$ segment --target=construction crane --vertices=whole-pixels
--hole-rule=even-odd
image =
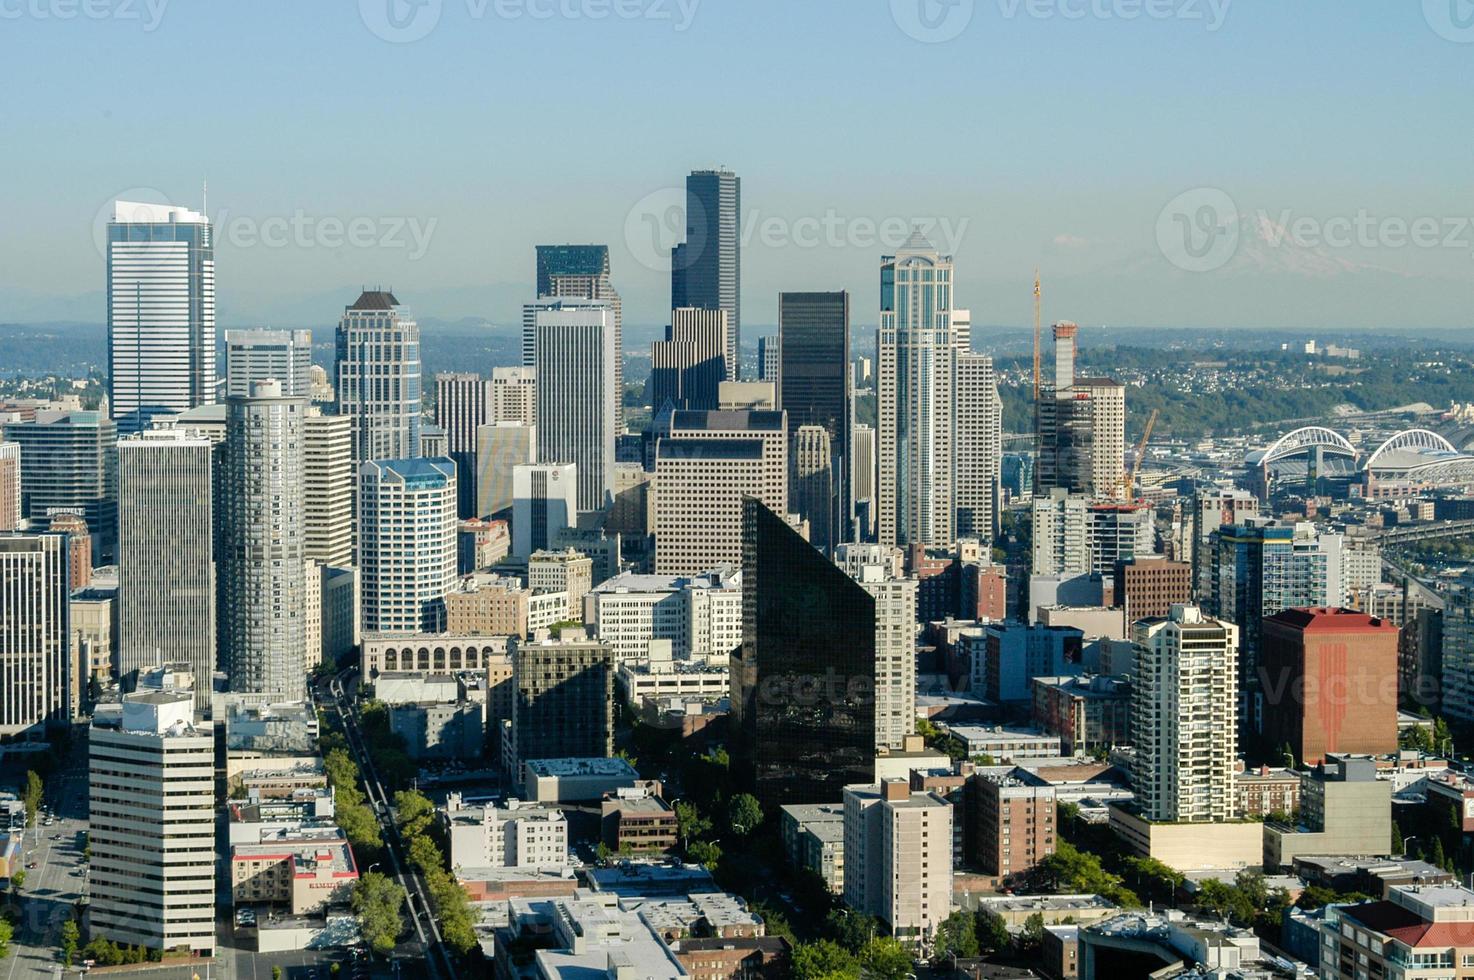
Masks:
[[[1159,415],[1159,410],[1154,408],[1150,415],[1142,436],[1136,448],[1133,463],[1124,480],[1125,488],[1125,499],[1129,501],[1134,499],[1135,484],[1143,461],[1146,447],[1153,431]]]
[[[1036,267],[1034,289],[1034,322],[1033,345],[1033,393],[1036,406],[1040,397],[1041,374],[1041,313],[1042,293],[1041,282],[1038,268]]]

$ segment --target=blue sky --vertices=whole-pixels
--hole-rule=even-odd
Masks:
[[[1468,325],[1474,304],[1474,125],[1474,3],[1456,0],[951,0],[680,0],[391,0],[0,0],[6,230],[0,237],[0,319],[102,318],[103,263],[94,243],[94,218],[112,197],[131,190],[198,207],[205,177],[219,237],[220,322],[329,327],[360,283],[388,283],[423,316],[512,322],[531,290],[534,244],[567,240],[608,242],[631,324],[660,323],[669,292],[642,213],[663,213],[688,169],[726,164],[744,177],[744,319],[750,331],[775,320],[778,290],[851,288],[858,323],[873,322],[881,228],[923,222],[955,248],[960,299],[981,324],[1023,324],[1031,318],[1032,268],[1044,267],[1047,316],[1089,323],[1175,326],[1442,327]],[[402,24],[434,27],[409,44],[384,41],[390,2]],[[950,40],[917,40],[917,3]],[[1182,251],[1173,237],[1195,233],[1232,245]],[[1398,233],[1423,221],[1420,244]],[[1336,222],[1364,229],[1344,241]]]

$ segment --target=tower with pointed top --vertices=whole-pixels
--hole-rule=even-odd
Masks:
[[[955,383],[958,350],[953,301],[953,263],[950,256],[942,256],[918,230],[895,255],[882,257],[878,347],[878,535],[880,543],[898,546],[949,546],[955,541],[954,449]]]

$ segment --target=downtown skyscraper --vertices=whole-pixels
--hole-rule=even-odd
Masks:
[[[361,579],[363,628],[365,632],[440,632],[445,626],[445,594],[455,585],[457,572],[456,465],[448,457],[366,461],[359,470],[359,540],[358,563]]]
[[[187,663],[195,679],[196,708],[208,709],[211,690],[209,680],[216,669],[216,569],[214,561],[215,514],[212,483],[213,445],[207,437],[181,428],[136,433],[118,443],[119,503],[118,670],[123,677],[165,664]]]
[[[304,425],[308,404],[307,397],[285,397],[276,381],[257,382],[248,396],[228,398],[222,514],[221,588],[219,610],[223,662],[234,691],[301,698],[306,684],[306,635]]]
[[[672,249],[671,308],[687,307],[726,311],[728,324],[727,380],[738,379],[741,344],[741,180],[732,170],[694,170],[686,179],[686,240]]]
[[[623,353],[622,300],[610,281],[611,269],[607,244],[536,246],[536,281],[538,298],[556,298],[598,300],[608,304],[613,318],[615,357],[615,432],[622,431],[624,378]],[[524,321],[523,364],[530,367],[534,364],[529,324]]]
[[[312,345],[311,332],[306,330],[229,330],[225,332],[226,354],[226,396],[247,396],[252,383],[267,380],[278,380],[286,397],[311,397],[311,359]]]
[[[787,413],[790,440],[805,426],[821,426],[828,434],[831,495],[826,516],[805,512],[812,526],[827,527],[831,533],[810,538],[826,553],[839,541],[850,540],[851,450],[853,415],[849,334],[850,312],[849,293],[841,292],[783,292],[779,299],[780,335],[777,392],[778,407]],[[816,470],[812,464],[804,468],[811,474]],[[800,458],[795,446],[795,462]]]
[[[895,255],[882,257],[880,322],[878,333],[878,540],[885,545],[950,546],[955,539],[954,450],[955,375],[957,340],[953,325],[953,262],[942,255],[917,231]]]
[[[70,646],[68,540],[64,533],[36,533],[0,532],[0,737],[38,732],[70,720],[81,680],[74,676],[74,659]]]
[[[213,226],[203,214],[180,207],[117,200],[107,230],[107,292],[110,407],[121,432],[144,430],[154,415],[179,413],[217,400]]]
[[[391,292],[367,289],[345,311],[336,332],[335,384],[339,414],[353,418],[353,458],[356,465],[368,460],[405,458],[420,455],[422,387],[419,326]]]
[[[1035,493],[1043,493],[1056,487],[1102,499],[1116,499],[1124,496],[1125,414],[1125,387],[1111,378],[1081,377],[1076,369],[1078,325],[1067,321],[1054,324],[1054,383],[1042,386],[1036,404],[1036,446]]]
[[[599,511],[613,495],[617,401],[615,363],[617,359],[612,309],[603,301],[572,299],[542,299],[524,307],[524,323],[531,325],[535,360],[537,437],[536,460],[547,463],[574,463],[577,467],[579,512]]]

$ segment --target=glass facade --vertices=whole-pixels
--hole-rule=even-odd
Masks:
[[[743,504],[743,643],[733,666],[733,762],[740,780],[767,807],[838,800],[845,785],[872,782],[875,746],[876,614],[874,597],[759,501],[749,498]]]

